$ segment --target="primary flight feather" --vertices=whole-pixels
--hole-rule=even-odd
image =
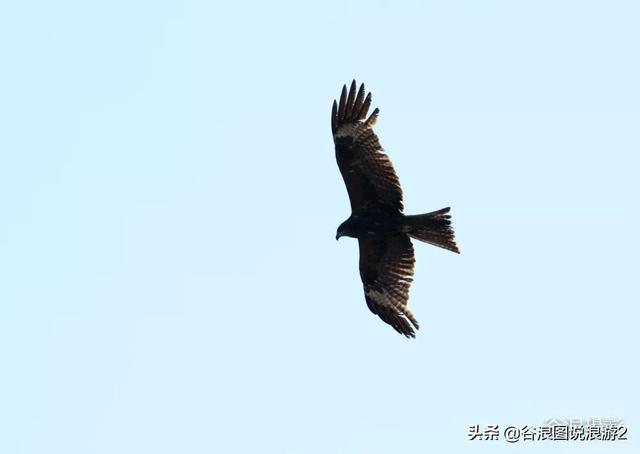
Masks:
[[[385,153],[373,129],[380,110],[376,108],[367,117],[371,104],[371,93],[365,94],[364,83],[356,92],[356,83],[354,79],[349,90],[344,85],[339,102],[334,101],[331,114],[331,125],[338,166],[345,182],[351,205],[351,216],[338,227],[336,240],[343,236],[358,238],[360,257],[359,266],[366,302],[370,310],[397,331],[408,337],[415,337],[415,332],[419,327],[418,321],[408,307],[408,293],[412,280],[415,259],[411,238],[459,253],[447,208],[425,214],[408,216],[403,214],[402,189],[390,159]]]

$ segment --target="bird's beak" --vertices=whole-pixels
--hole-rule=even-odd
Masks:
[[[337,233],[336,236],[336,240],[337,242],[342,235],[339,233]]]

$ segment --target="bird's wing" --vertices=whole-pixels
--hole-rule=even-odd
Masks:
[[[412,326],[418,329],[419,325],[412,313],[407,307],[410,287],[414,270],[414,252],[410,238],[405,234],[393,234],[363,237],[359,238],[360,260],[360,273],[363,284],[366,302],[370,310],[397,331],[408,337],[416,337]]]
[[[332,130],[335,146],[337,162],[347,188],[353,213],[377,211],[382,212],[397,212],[403,210],[401,186],[390,159],[385,153],[373,129],[379,112],[377,107],[367,119],[367,115],[371,102],[371,92],[364,96],[365,90],[363,83],[356,95],[356,83],[354,79],[348,93],[345,85],[342,91],[339,104],[334,100],[331,117]]]

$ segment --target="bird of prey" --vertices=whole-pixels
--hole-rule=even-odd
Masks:
[[[449,213],[449,207],[421,215],[404,215],[401,185],[390,160],[384,151],[373,129],[379,114],[378,107],[367,117],[372,98],[370,92],[365,96],[364,83],[356,92],[356,83],[354,79],[348,92],[345,84],[338,103],[334,100],[331,115],[331,124],[337,162],[348,192],[352,212],[349,218],[338,227],[336,240],[343,236],[358,238],[360,255],[359,264],[360,274],[364,289],[365,299],[369,309],[398,332],[408,337],[415,337],[414,329],[420,328],[418,322],[408,307],[408,294],[414,272],[414,253],[411,238],[459,253],[455,240]]]

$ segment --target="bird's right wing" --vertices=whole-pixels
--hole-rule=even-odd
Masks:
[[[402,193],[399,181],[389,157],[385,153],[373,129],[379,112],[377,107],[367,119],[367,115],[371,102],[371,92],[364,96],[365,90],[363,83],[356,95],[356,83],[354,79],[348,93],[345,85],[342,91],[339,104],[334,100],[331,117],[332,132],[335,145],[337,163],[346,185],[350,200],[352,212],[357,213],[376,211],[381,212],[397,212],[403,210]]]
[[[411,325],[417,329],[419,328],[418,322],[408,307],[409,288],[411,284],[415,264],[414,252],[410,238],[405,234],[369,236],[359,238],[360,260],[360,273],[363,284],[366,302],[370,310],[397,331],[408,337],[415,337],[414,330]]]

